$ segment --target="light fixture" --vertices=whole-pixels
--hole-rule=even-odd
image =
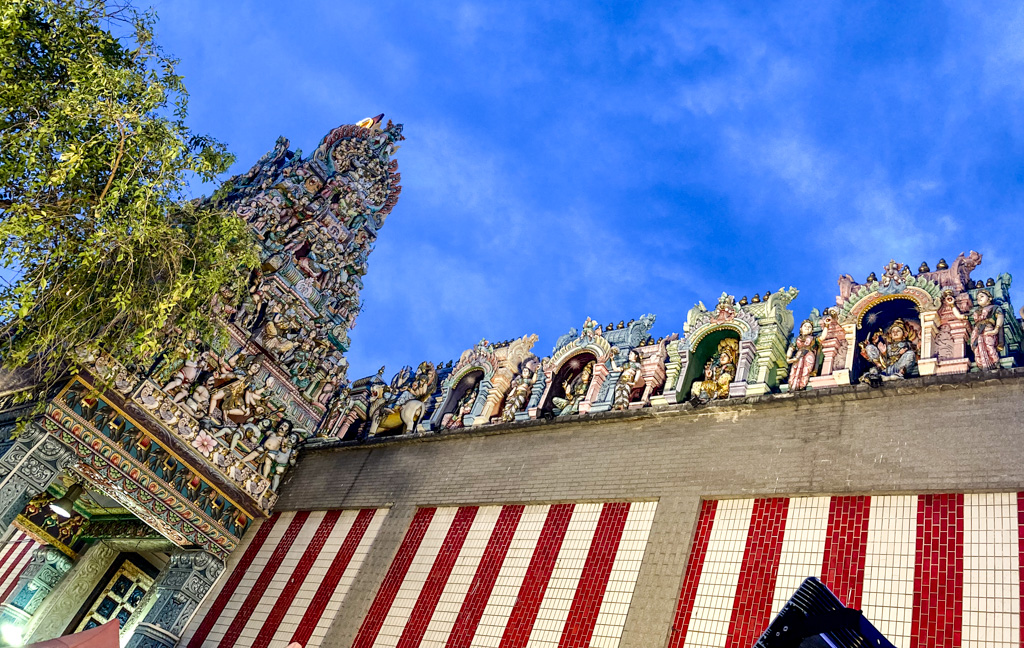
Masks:
[[[75,482],[66,492],[64,496],[54,501],[49,504],[50,509],[61,517],[70,518],[74,509],[74,504],[83,493],[85,489],[79,484]]]

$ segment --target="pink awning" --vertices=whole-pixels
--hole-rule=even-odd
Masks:
[[[23,648],[119,648],[119,623],[116,619],[97,627],[78,633],[31,644]]]

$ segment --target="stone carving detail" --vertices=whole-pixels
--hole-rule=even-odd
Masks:
[[[74,565],[74,569],[53,590],[44,602],[44,606],[39,608],[26,629],[25,637],[27,642],[33,642],[60,635],[92,591],[119,553],[104,542],[99,542],[89,547]]]
[[[139,648],[145,646],[173,648],[204,597],[224,570],[224,563],[206,552],[194,551],[178,551],[173,554],[161,581],[157,583],[152,607],[137,627],[135,633],[128,643],[128,648]]]
[[[0,524],[2,529],[8,527],[34,496],[45,491],[62,472],[77,462],[77,457],[71,449],[49,434],[39,425],[32,423],[27,426],[24,431],[0,459]]]
[[[69,571],[73,563],[65,554],[51,546],[41,545],[35,549],[28,565],[21,575],[10,597],[0,608],[0,624],[11,624],[22,627],[26,625],[28,620],[36,611],[50,593]]]
[[[149,367],[125,367],[97,349],[79,352],[90,383],[126,402],[135,420],[131,425],[109,400],[78,393],[82,419],[123,448],[174,491],[188,491],[195,482],[194,502],[230,533],[241,533],[245,525],[232,529],[237,518],[234,506],[203,485],[227,479],[268,514],[285,471],[294,462],[299,442],[344,419],[348,390],[346,381],[348,334],[360,309],[359,293],[376,237],[401,192],[394,154],[403,138],[401,125],[381,124],[383,116],[331,130],[308,158],[291,151],[283,138],[246,173],[233,178],[209,201],[244,218],[260,244],[260,266],[251,274],[246,290],[236,296],[225,288],[215,298],[214,309],[227,335],[214,340],[187,339],[158,356]],[[47,468],[31,459],[18,470],[32,480],[44,480]],[[166,433],[184,441],[185,451],[156,440],[167,438]],[[290,430],[282,441],[272,432],[284,426]]]

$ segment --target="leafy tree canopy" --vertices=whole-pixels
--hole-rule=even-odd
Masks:
[[[75,350],[84,346],[104,348],[126,362],[145,359],[183,335],[213,335],[210,301],[222,286],[238,290],[258,256],[243,221],[209,201],[186,201],[188,180],[212,181],[234,161],[220,142],[192,132],[186,124],[188,96],[173,60],[153,40],[154,15],[101,0],[4,0],[0,5],[0,265],[18,270],[19,279],[0,289],[0,357],[9,370],[47,357],[46,367],[74,367]]]

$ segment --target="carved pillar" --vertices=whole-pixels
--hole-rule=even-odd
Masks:
[[[690,395],[682,393],[683,385],[690,357],[689,350],[684,338],[669,346],[669,361],[666,367],[667,376],[664,402],[669,403],[683,402]],[[655,399],[651,399],[653,404],[661,404]]]
[[[935,347],[935,339],[938,333],[938,329],[939,319],[935,311],[923,311],[920,315],[922,330],[922,336],[920,354],[918,361],[918,367],[920,375],[931,375],[936,373],[938,361],[937,356],[937,351]]]
[[[72,560],[51,545],[39,546],[34,552],[28,566],[22,574],[9,600],[0,607],[0,625],[13,625],[19,627],[25,626],[29,620],[53,589],[57,586],[73,565]]]
[[[543,366],[538,380],[534,385],[528,407],[528,417],[531,419],[536,419],[540,409],[547,399],[549,392],[553,385],[553,379],[556,374],[554,366]]]
[[[856,340],[857,328],[856,323],[852,322],[842,326],[845,335],[846,345],[846,357],[843,363],[843,368],[839,369],[834,369],[832,373],[835,379],[835,384],[840,385],[852,384],[852,379],[851,372],[854,364],[854,360],[858,351]]]
[[[136,628],[135,632],[127,644],[127,648],[173,648],[182,634],[193,614],[224,569],[224,563],[210,554],[200,551],[182,551],[172,554],[169,565],[156,587],[155,600],[148,612]]]
[[[64,470],[76,462],[76,456],[72,450],[34,423],[28,425],[20,436],[0,459],[0,529],[7,529],[31,498],[45,491],[61,474]]]
[[[592,410],[602,386],[611,372],[604,362],[595,364],[590,385],[587,392],[584,396],[584,401],[580,403],[579,414],[586,414]],[[606,409],[610,409],[610,402],[606,406],[597,411],[602,411]]]
[[[475,424],[478,418],[482,418],[481,414],[486,404],[492,389],[492,381],[488,378],[483,378],[479,384],[479,391],[475,399],[470,413],[463,417],[463,426],[470,427]],[[481,423],[488,422],[484,418]],[[458,411],[452,414],[457,415]]]
[[[500,414],[500,409],[510,387],[513,376],[512,372],[507,368],[503,367],[496,372],[492,378],[491,383],[491,387],[488,391],[483,408],[479,415],[474,418],[473,425],[487,424],[493,416]]]
[[[25,643],[33,643],[61,636],[106,571],[120,553],[106,542],[99,542],[89,547],[37,610],[32,619],[25,627],[22,637]]]
[[[747,395],[748,388],[747,381],[751,368],[756,357],[756,347],[755,343],[749,340],[744,340],[740,342],[736,375],[729,388],[729,397],[743,397]]]

